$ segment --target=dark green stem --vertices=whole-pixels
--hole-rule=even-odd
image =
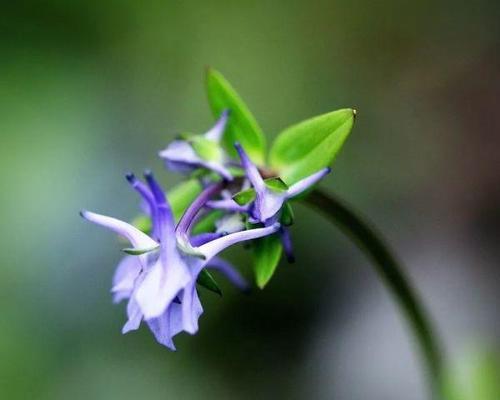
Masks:
[[[336,198],[318,189],[313,191],[304,199],[306,203],[316,208],[327,216],[330,220],[355,241],[359,247],[374,263],[376,270],[396,300],[411,328],[420,347],[426,367],[426,374],[429,381],[434,399],[441,399],[442,357],[437,338],[432,328],[431,323],[419,299],[399,263],[374,228]]]

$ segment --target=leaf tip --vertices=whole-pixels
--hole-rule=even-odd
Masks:
[[[216,69],[213,67],[209,65],[206,65],[205,68],[205,75],[207,80],[213,79],[217,77],[221,77],[222,76],[220,72]]]
[[[268,280],[261,280],[263,281],[259,280],[257,282],[257,287],[262,290],[264,289],[268,282]]]

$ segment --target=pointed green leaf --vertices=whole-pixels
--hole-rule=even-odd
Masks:
[[[215,117],[219,117],[225,109],[229,109],[231,113],[228,122],[224,136],[224,143],[229,154],[235,157],[237,156],[234,146],[234,142],[239,142],[245,149],[252,161],[259,165],[263,165],[265,161],[265,137],[255,118],[241,98],[227,80],[217,71],[213,69],[207,69],[206,83],[208,98],[211,108]]]
[[[331,164],[352,129],[356,112],[352,109],[341,109],[306,120],[288,128],[278,135],[270,150],[270,166],[277,171],[284,181],[290,185],[307,176]]]
[[[268,188],[276,192],[281,193],[286,192],[289,188],[283,180],[279,177],[275,177],[271,178],[265,179],[265,183]]]
[[[247,204],[251,202],[255,199],[256,194],[254,189],[250,188],[239,192],[232,196],[233,200],[239,205],[242,206]]]
[[[273,275],[281,257],[282,251],[282,244],[279,235],[274,234],[254,241],[254,269],[257,286],[262,289],[265,287]]]
[[[130,255],[140,255],[145,254],[150,252],[155,251],[159,249],[159,246],[158,245],[148,248],[126,248],[122,249],[122,251]]]
[[[222,291],[213,277],[206,269],[202,269],[199,275],[197,280],[197,284],[221,296],[222,296]]]

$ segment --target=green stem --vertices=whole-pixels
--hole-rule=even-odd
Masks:
[[[412,329],[421,351],[426,368],[426,376],[429,381],[434,399],[441,399],[441,384],[443,360],[437,338],[432,328],[430,320],[415,292],[399,263],[374,228],[336,198],[316,188],[305,198],[305,202],[313,206],[326,215],[330,220],[355,241],[359,247],[374,263],[376,270],[391,292]]]

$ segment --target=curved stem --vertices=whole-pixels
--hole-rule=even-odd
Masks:
[[[429,381],[434,399],[441,399],[442,356],[439,344],[431,323],[415,291],[409,282],[400,265],[380,236],[370,225],[336,198],[316,188],[303,200],[308,204],[313,206],[323,213],[336,225],[354,240],[359,247],[374,263],[377,272],[385,283],[394,297],[407,320],[421,349],[423,360],[426,365],[426,374]]]

